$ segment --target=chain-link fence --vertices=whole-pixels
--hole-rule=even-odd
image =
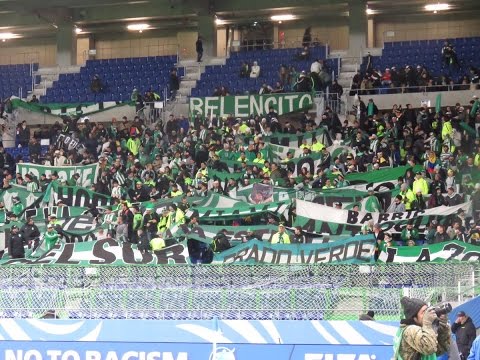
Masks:
[[[103,266],[85,268],[73,266],[56,267],[28,266],[1,267],[0,317],[29,318],[39,317],[53,309],[60,317],[90,319],[210,319],[216,317],[222,319],[357,319],[360,314],[373,309],[377,319],[399,319],[401,310],[399,303],[402,294],[421,298],[433,303],[441,301],[459,302],[473,296],[478,289],[479,265],[459,264],[337,265],[253,266],[247,265],[213,266],[133,266],[129,267]]]

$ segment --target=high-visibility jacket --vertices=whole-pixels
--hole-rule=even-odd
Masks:
[[[285,232],[282,233],[278,232],[274,234],[271,241],[272,244],[279,244],[277,243],[284,244],[291,244],[289,235]]]
[[[159,237],[154,237],[150,242],[150,244],[152,251],[158,251],[164,248],[165,248],[165,240]]]
[[[413,190],[413,194],[417,194],[418,191],[421,191],[422,195],[427,195],[429,191],[429,187],[427,181],[423,178],[419,178],[421,179],[416,179],[413,183],[413,187],[412,185]]]

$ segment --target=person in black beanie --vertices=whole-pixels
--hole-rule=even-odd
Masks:
[[[401,300],[405,318],[401,320],[400,327],[394,339],[394,346],[395,354],[394,359],[411,360],[415,360],[419,359],[426,360],[432,360],[436,359],[436,354],[440,355],[448,351],[450,347],[451,334],[446,315],[442,315],[438,318],[434,310],[428,307],[426,303],[420,299],[410,298],[405,296]],[[438,320],[438,329],[432,325]]]

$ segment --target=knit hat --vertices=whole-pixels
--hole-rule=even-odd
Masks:
[[[413,319],[424,305],[427,305],[423,300],[414,298],[410,298],[405,296],[401,299],[401,304],[403,308],[405,317],[408,321],[408,319]]]

